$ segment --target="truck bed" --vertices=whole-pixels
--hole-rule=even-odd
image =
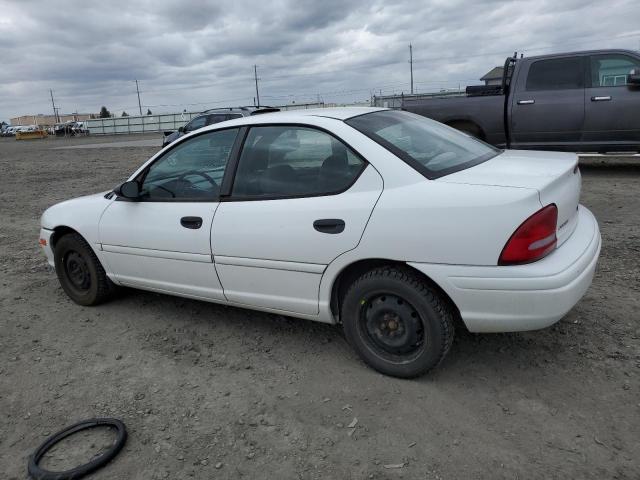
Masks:
[[[466,121],[482,127],[480,138],[494,145],[503,146],[507,143],[504,128],[504,95],[484,95],[466,95],[428,98],[422,99],[405,99],[402,109],[414,113],[425,116],[457,128]]]

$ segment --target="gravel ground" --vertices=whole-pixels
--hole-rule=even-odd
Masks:
[[[79,307],[67,299],[37,245],[39,217],[45,208],[64,199],[111,188],[157,150],[153,147],[58,149],[54,147],[125,140],[121,137],[20,141],[0,139],[0,360],[0,470],[2,478],[25,479],[28,456],[46,436],[73,422],[98,415],[122,418],[129,428],[129,441],[117,459],[91,477],[95,479],[220,478],[336,479],[581,478],[640,479],[640,168],[585,168],[582,201],[596,214],[603,232],[603,249],[594,284],[577,306],[555,326],[535,333],[476,335],[460,329],[448,358],[430,375],[410,381],[387,378],[365,367],[347,345],[337,327],[145,292],[126,291],[110,303],[94,308]],[[71,439],[48,458],[46,465],[64,467],[87,459],[110,441],[107,431]]]

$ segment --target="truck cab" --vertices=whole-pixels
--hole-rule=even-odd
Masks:
[[[527,149],[607,152],[612,151],[640,151],[640,53],[628,50],[595,50],[520,58],[515,57],[506,59],[502,86],[468,86],[464,95],[438,98],[413,99],[403,102],[402,108],[440,121],[500,147]]]

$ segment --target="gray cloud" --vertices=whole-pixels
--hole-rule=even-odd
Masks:
[[[304,102],[320,97],[329,103],[368,99],[371,92],[409,92],[408,43],[414,46],[414,75],[417,91],[430,91],[472,83],[492,67],[503,62],[504,57],[516,50],[532,55],[549,52],[611,47],[640,48],[640,4],[635,0],[613,0],[599,3],[570,0],[473,1],[435,0],[425,2],[396,0],[354,1],[327,0],[223,1],[180,2],[164,0],[127,2],[0,1],[0,36],[3,40],[0,73],[0,120],[21,114],[50,113],[49,88],[53,88],[62,110],[96,112],[103,104],[114,112],[137,110],[134,79],[140,80],[143,104],[155,111],[197,110],[215,106],[253,103],[253,64],[258,64],[261,95],[265,103]]]

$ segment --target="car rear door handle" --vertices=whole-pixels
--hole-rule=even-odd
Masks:
[[[345,227],[345,222],[341,219],[319,219],[315,221],[314,220],[313,225],[314,229],[321,233],[334,234],[338,234],[344,231]]]
[[[201,217],[191,216],[187,216],[181,218],[180,222],[183,227],[191,229],[199,229],[202,225],[203,221]]]
[[[519,105],[524,105],[535,104],[535,100],[533,99],[530,99],[526,100],[520,100],[516,103]]]
[[[609,101],[613,98],[610,96],[593,96],[592,98],[591,96],[591,101]]]

